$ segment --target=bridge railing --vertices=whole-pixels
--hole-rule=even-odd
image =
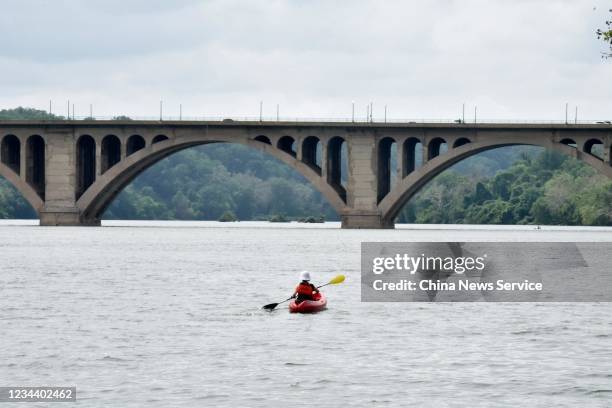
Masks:
[[[540,120],[528,119],[524,120],[516,119],[491,119],[465,120],[449,118],[399,118],[395,117],[381,118],[373,117],[372,119],[343,117],[322,117],[256,116],[210,116],[206,115],[198,116],[188,116],[168,115],[160,116],[122,115],[96,115],[92,116],[57,116],[41,119],[47,121],[85,121],[102,120],[107,121],[111,120],[122,121],[179,121],[226,122],[231,121],[240,122],[244,121],[273,123],[278,122],[290,123],[297,122],[316,122],[372,124],[397,123],[418,124],[434,123],[447,124],[495,124],[499,123],[508,124],[604,124],[612,125],[612,119],[572,120]]]

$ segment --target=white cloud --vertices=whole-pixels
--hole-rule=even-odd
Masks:
[[[77,113],[87,114],[89,104],[93,102],[96,114],[157,115],[160,96],[164,98],[167,113],[178,114],[178,104],[183,103],[185,115],[257,115],[260,100],[264,100],[266,114],[273,115],[279,102],[282,115],[293,117],[349,117],[352,99],[356,101],[358,115],[365,115],[365,105],[372,100],[378,117],[387,103],[390,118],[454,118],[460,115],[462,102],[467,102],[469,113],[477,103],[481,119],[562,119],[565,102],[579,106],[581,118],[611,118],[612,63],[600,60],[601,47],[593,33],[605,20],[608,8],[603,1],[532,0],[526,1],[445,0],[413,2],[391,1],[278,1],[133,1],[10,1],[4,4],[0,20],[0,108],[22,105],[45,108],[51,98],[62,113],[67,99],[76,102]]]

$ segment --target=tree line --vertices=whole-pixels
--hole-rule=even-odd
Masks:
[[[399,221],[411,223],[472,224],[530,224],[553,225],[591,225],[612,226],[612,181],[598,174],[590,166],[557,152],[536,148],[523,151],[519,158],[505,170],[500,170],[488,177],[470,176],[452,169],[441,174],[409,201],[400,214]]]

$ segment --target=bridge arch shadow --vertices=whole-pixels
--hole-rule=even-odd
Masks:
[[[406,175],[384,198],[379,205],[383,222],[391,226],[401,210],[409,200],[438,175],[452,166],[464,160],[486,151],[508,146],[536,146],[558,152],[587,164],[593,168],[600,174],[612,179],[612,166],[606,163],[594,148],[602,143],[597,140],[590,140],[585,143],[584,151],[577,149],[574,141],[570,139],[564,139],[559,142],[552,142],[544,144],[538,144],[528,139],[511,143],[479,142],[466,142],[444,153],[440,153],[414,171]]]
[[[280,148],[268,143],[270,139],[261,135],[250,139],[225,138],[221,137],[204,140],[200,137],[186,138],[181,140],[173,139],[160,140],[136,151],[105,171],[96,180],[82,195],[77,202],[77,206],[81,212],[83,218],[87,220],[99,220],[104,212],[123,189],[133,181],[136,177],[155,164],[176,153],[194,147],[215,144],[236,144],[248,147],[271,156],[283,163],[306,179],[312,187],[320,193],[338,215],[345,211],[346,204],[334,188],[327,183],[321,176],[320,170],[310,162],[299,160],[296,156],[294,139],[289,145],[289,138],[284,139]]]
[[[5,219],[38,219],[38,214],[42,207],[42,202],[38,203],[39,207],[35,207],[38,197],[34,191],[29,191],[30,197],[26,196],[22,188],[28,189],[29,186],[18,185],[13,177],[5,177],[6,165],[0,164],[0,187],[2,191],[2,196],[0,196],[0,218]],[[3,165],[4,169],[1,168]]]

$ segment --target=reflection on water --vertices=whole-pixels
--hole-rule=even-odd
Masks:
[[[0,385],[77,385],[78,406],[162,407],[175,406],[311,406],[320,402],[325,406],[512,406],[529,401],[529,407],[570,406],[608,406],[612,393],[610,366],[612,359],[612,307],[608,304],[467,304],[360,303],[360,242],[365,241],[612,241],[611,228],[491,227],[406,226],[397,230],[339,230],[336,225],[192,222],[104,222],[114,228],[50,228],[10,226],[22,222],[6,221],[1,224],[0,329],[2,333],[0,353]],[[317,315],[290,315],[282,305],[272,314],[259,309],[263,304],[280,301],[288,297],[301,269],[310,269],[316,282],[324,282],[340,272],[348,276],[344,284],[326,288],[330,309]]]

